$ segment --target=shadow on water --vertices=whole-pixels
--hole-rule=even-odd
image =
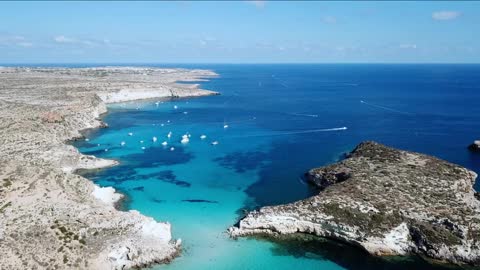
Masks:
[[[274,143],[272,148],[266,156],[271,158],[260,167],[259,176],[259,180],[251,185],[245,190],[247,194],[252,200],[253,205],[247,205],[246,208],[254,208],[260,206],[283,204],[303,199],[317,194],[317,190],[308,185],[303,179],[303,174],[310,169],[326,163],[329,160],[323,159],[317,159],[317,150],[322,148],[315,146],[308,148],[298,148],[294,142],[284,141],[281,143]]]
[[[263,167],[265,163],[269,160],[269,156],[265,153],[260,151],[250,151],[248,152],[237,152],[231,153],[221,157],[215,158],[214,161],[218,163],[223,167],[234,170],[238,173],[241,173]]]
[[[418,256],[414,256],[402,257],[398,256],[390,257],[378,257],[372,256],[363,250],[357,247],[335,241],[302,234],[295,234],[297,235],[278,238],[274,238],[265,236],[254,238],[261,241],[269,241],[275,243],[271,250],[272,254],[276,256],[293,256],[297,258],[304,258],[322,260],[329,260],[347,269],[354,270],[378,269],[381,270],[402,270],[406,269],[413,270],[447,270],[474,269],[470,267],[461,267],[450,265],[443,265],[430,262]]]

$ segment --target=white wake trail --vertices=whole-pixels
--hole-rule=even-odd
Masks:
[[[276,132],[255,134],[251,134],[236,136],[231,136],[236,138],[255,137],[260,137],[281,136],[288,135],[303,134],[314,133],[325,132],[342,131],[347,130],[347,127],[340,127],[336,128],[320,129],[304,130],[302,131],[282,132]]]
[[[289,113],[289,115],[300,116],[311,117],[316,118],[319,116],[316,114],[312,114],[296,113]]]
[[[389,111],[402,114],[409,115],[413,115],[413,113],[405,112],[406,111],[401,111],[391,108],[379,105],[366,102],[362,100],[360,100],[360,103],[373,107]]]

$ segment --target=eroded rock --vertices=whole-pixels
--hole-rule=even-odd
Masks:
[[[283,234],[304,233],[341,240],[363,248],[373,255],[403,255],[417,253],[442,261],[457,264],[467,264],[480,265],[480,202],[472,187],[477,175],[473,172],[454,164],[427,155],[394,149],[374,142],[363,142],[346,159],[335,164],[312,170],[307,174],[311,182],[320,188],[319,194],[307,199],[284,205],[264,207],[250,213],[238,223],[238,226],[229,228],[229,232],[232,237],[260,234],[278,235]]]

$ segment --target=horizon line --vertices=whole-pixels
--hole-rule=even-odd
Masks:
[[[0,63],[0,67],[18,66],[47,65],[223,65],[293,65],[387,65],[458,65],[479,65],[480,62],[21,62],[17,63]]]

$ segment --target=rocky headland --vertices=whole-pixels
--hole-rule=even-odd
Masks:
[[[211,91],[198,89],[197,85],[181,85],[176,81],[199,81],[217,74],[207,70],[196,70],[123,67],[83,68],[20,68],[0,67],[0,254],[0,269],[121,269],[146,266],[155,263],[167,262],[176,256],[180,249],[180,240],[172,239],[169,222],[158,222],[135,211],[122,212],[116,209],[115,205],[123,196],[110,187],[102,188],[74,173],[79,169],[92,169],[113,166],[118,162],[84,155],[66,142],[82,137],[80,130],[104,126],[99,117],[107,111],[105,103],[151,98],[170,98],[212,95],[217,93]]]
[[[468,146],[468,149],[473,152],[480,152],[480,140],[475,140],[473,143]]]
[[[229,232],[232,237],[255,235],[281,236],[302,233],[343,241],[359,247],[374,255],[383,256],[417,254],[432,260],[455,264],[480,265],[480,202],[473,188],[477,174],[459,166],[427,155],[394,149],[374,142],[364,142],[357,146],[346,159],[335,164],[310,170],[306,175],[309,181],[319,189],[318,195],[289,204],[263,207],[257,211],[251,212],[234,227],[229,228]]]

